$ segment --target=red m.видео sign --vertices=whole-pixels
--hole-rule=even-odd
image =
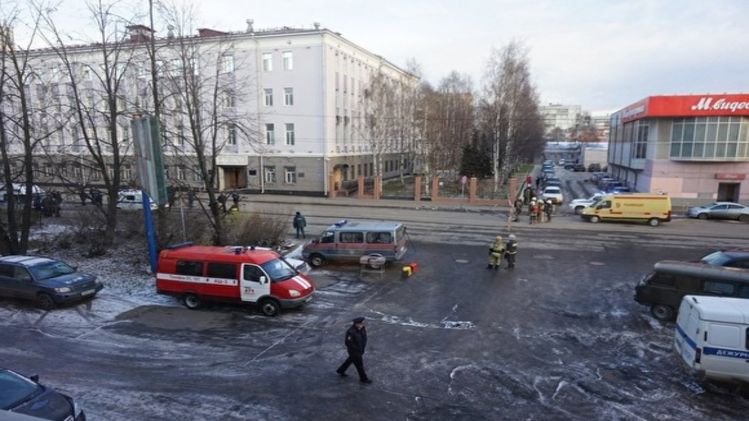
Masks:
[[[683,117],[706,116],[749,116],[749,94],[707,94],[701,95],[655,96],[648,97],[619,111],[622,123],[648,117]]]

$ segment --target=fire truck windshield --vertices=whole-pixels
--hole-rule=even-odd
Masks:
[[[292,268],[289,264],[282,260],[277,258],[267,262],[261,265],[262,269],[267,273],[271,280],[271,282],[278,282],[283,281],[289,279],[297,274],[296,270]]]

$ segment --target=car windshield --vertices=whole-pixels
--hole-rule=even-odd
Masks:
[[[8,410],[13,408],[19,404],[31,398],[41,390],[41,386],[33,382],[14,373],[2,370],[0,373],[0,409]]]
[[[731,261],[731,258],[725,253],[721,251],[717,251],[706,256],[701,259],[701,262],[704,263],[719,266],[724,266]]]
[[[547,187],[544,192],[546,193],[555,194],[560,193],[560,189],[555,187]]]
[[[65,263],[57,261],[50,261],[29,267],[29,269],[32,273],[35,279],[41,280],[49,279],[64,275],[70,274],[75,272],[75,269]]]
[[[297,271],[287,262],[281,258],[277,258],[260,265],[265,272],[271,278],[271,282],[278,282],[286,280],[296,275],[297,275]]]

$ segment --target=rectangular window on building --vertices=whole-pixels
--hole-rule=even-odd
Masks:
[[[289,106],[293,106],[294,104],[294,99],[293,88],[284,88],[284,105]]]
[[[134,179],[133,178],[132,169],[130,165],[124,165],[122,168],[122,179],[126,181]],[[80,167],[78,167],[78,170],[80,170]],[[74,173],[75,175],[75,170]]]
[[[177,179],[181,181],[183,181],[186,179],[186,175],[185,168],[182,166],[178,166],[177,169]]]
[[[273,70],[272,57],[272,53],[263,53],[262,55],[263,71],[266,72],[270,72]]]
[[[270,107],[274,106],[273,105],[273,89],[271,88],[265,88],[264,91],[264,100],[265,106]]]
[[[271,145],[275,144],[274,124],[270,123],[265,125],[266,133],[266,144]]]
[[[293,53],[290,51],[286,51],[284,52],[283,53],[283,64],[284,70],[293,70]]]
[[[230,125],[227,125],[227,143],[230,145],[236,145],[237,143],[237,132],[236,125],[232,124],[228,124]]]
[[[286,145],[294,145],[295,143],[295,128],[293,123],[286,123],[285,126],[285,131]]]
[[[643,123],[641,122],[638,129],[637,137],[635,146],[635,150],[634,159],[642,159],[646,158],[647,146],[649,130],[649,127],[647,123]]]
[[[339,74],[337,71],[335,74],[335,90],[338,91],[339,91]]]
[[[263,170],[264,174],[264,179],[265,183],[275,183],[276,181],[276,174],[275,167],[273,166],[265,166]]]
[[[221,65],[221,72],[224,73],[233,73],[234,71],[234,56],[230,54],[227,54],[222,56]]]
[[[297,181],[297,177],[296,168],[294,167],[284,167],[284,179],[286,184],[295,184]]]

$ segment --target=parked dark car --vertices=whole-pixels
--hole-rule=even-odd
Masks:
[[[588,172],[601,172],[602,170],[600,164],[594,163],[593,163],[588,166]]]
[[[5,369],[0,369],[0,409],[14,413],[23,414],[47,420],[70,421],[85,421],[86,417],[84,412],[76,403],[73,398],[58,392],[39,383],[38,376],[25,377],[13,371]],[[2,413],[0,419],[3,419]]]
[[[104,287],[94,275],[78,273],[75,268],[55,259],[35,256],[12,255],[0,257],[0,297],[16,298],[35,301],[39,307],[48,310],[60,304],[92,298]]]
[[[704,295],[749,298],[749,271],[733,268],[728,268],[701,263],[674,261],[662,261],[655,264],[654,271],[642,278],[635,289],[635,299],[638,303],[649,306],[652,314],[656,318],[663,321],[672,320],[676,317],[678,308],[684,295]]]
[[[576,172],[584,172],[586,171],[586,167],[582,164],[577,164],[573,166],[573,171]]]
[[[573,170],[575,166],[575,165],[571,163],[568,163],[564,165],[564,169],[567,170]]]
[[[749,269],[749,250],[735,249],[730,250],[722,250],[711,253],[701,258],[700,262],[711,265],[738,268]]]

